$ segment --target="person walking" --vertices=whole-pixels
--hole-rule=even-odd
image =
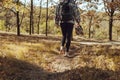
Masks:
[[[75,22],[78,26],[80,23],[80,13],[78,9],[77,5],[74,0],[59,0],[59,3],[57,7],[56,6],[55,19],[55,24],[61,27],[62,36],[60,50],[60,54],[64,54],[64,56],[71,57],[69,49],[70,49],[71,41],[72,37],[73,29]]]

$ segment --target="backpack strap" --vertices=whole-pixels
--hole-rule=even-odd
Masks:
[[[70,0],[68,0],[67,4],[69,4]],[[64,1],[65,1],[66,0],[64,0]]]
[[[58,3],[58,15],[57,15],[60,21],[61,19],[61,5],[64,5],[60,3],[59,5]]]
[[[67,3],[65,3],[65,0],[61,3],[64,4],[69,4],[70,2],[70,0],[67,0]]]

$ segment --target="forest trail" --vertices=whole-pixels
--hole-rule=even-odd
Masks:
[[[104,40],[102,41],[102,40],[90,40],[90,39],[86,39],[87,38],[79,37],[78,36],[74,38],[74,40],[72,42],[78,44],[79,43],[79,44],[85,44],[85,45],[120,45],[120,41],[105,41]],[[31,37],[31,39],[35,39],[37,42],[39,38],[40,40],[45,40],[46,41],[48,40],[49,42],[52,42],[53,41],[53,42],[59,42],[61,38],[61,36],[49,35],[49,36],[45,36],[45,34],[39,35],[37,33],[36,35],[29,35],[29,34],[21,34],[21,36],[20,37],[22,38],[23,37],[24,38],[25,37],[27,39]],[[4,32],[4,31],[0,31],[0,35],[2,35],[0,36],[2,38],[1,36],[14,36],[15,37],[16,36],[16,33],[12,33],[12,32]],[[19,37],[19,36],[18,36]]]
[[[0,66],[2,67],[0,70],[0,75],[1,75],[0,79],[7,80],[22,80],[71,80],[80,80],[80,78],[83,80],[119,80],[120,78],[120,42],[118,41],[101,41],[89,40],[81,38],[74,39],[72,42],[70,51],[73,53],[79,54],[78,55],[72,58],[68,58],[61,55],[59,53],[60,36],[50,36],[46,37],[43,35],[31,35],[33,36],[26,35],[16,36],[15,34],[1,33],[0,34]]]

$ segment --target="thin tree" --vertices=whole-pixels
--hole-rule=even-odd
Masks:
[[[38,29],[37,33],[39,34],[40,24],[41,17],[41,13],[42,9],[41,11],[42,7],[42,0],[40,0],[40,4],[39,11],[38,22],[37,26],[38,24]]]
[[[87,15],[89,18],[89,26],[88,24],[89,28],[89,38],[91,38],[91,29],[92,23],[95,13],[94,11],[89,11]]]
[[[33,0],[31,0],[31,5],[30,18],[30,30],[29,34],[32,35],[30,34],[34,33],[33,20]]]
[[[20,36],[20,20],[19,15],[19,11],[18,9],[16,13],[17,23],[17,35]],[[19,6],[19,0],[17,0],[17,6]]]
[[[116,4],[116,0],[103,0],[104,2],[104,4],[105,10],[109,17],[109,39],[111,42],[112,38],[112,30],[113,22],[113,18],[114,14],[118,7]],[[120,2],[120,1],[119,0],[119,2]]]
[[[0,2],[2,2],[2,5],[0,5],[1,7],[3,7],[5,10],[7,10],[11,12],[16,16],[16,21],[18,21],[16,23],[17,24],[17,35],[20,36],[20,26],[21,26],[24,17],[24,11],[23,13],[20,21],[20,11],[19,9],[24,4],[22,2],[20,2],[20,0],[15,0],[13,1],[13,0],[9,0],[8,2],[7,0],[2,0],[2,1],[0,1]],[[8,21],[7,22],[9,21],[8,18],[6,18]],[[25,7],[25,6],[24,6]],[[9,15],[8,15],[9,16]],[[6,16],[7,17],[7,16]]]
[[[87,4],[88,3],[86,7],[88,12],[87,11],[87,15],[86,13],[88,19],[89,19],[88,27],[89,31],[88,29],[89,33],[88,34],[89,38],[91,38],[91,31],[92,33],[91,28],[94,21],[96,10],[98,9],[97,5],[98,1],[92,0],[87,0]]]
[[[46,11],[46,35],[47,37],[47,33],[48,31],[47,32],[48,28],[48,0],[47,0]]]

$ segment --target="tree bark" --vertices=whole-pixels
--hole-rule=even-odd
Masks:
[[[109,39],[111,41],[112,40],[112,26],[113,26],[113,16],[114,16],[114,13],[117,10],[118,7],[115,6],[116,4],[115,3],[116,1],[115,0],[108,1],[108,0],[103,0],[104,2],[105,9],[107,14],[108,13],[108,16],[109,16]],[[111,3],[111,5],[110,4]],[[109,3],[109,4],[108,3]],[[113,3],[114,3],[114,4]],[[113,6],[114,5],[114,6]]]
[[[31,0],[31,5],[30,18],[30,31],[29,33],[30,35],[35,32],[34,31],[33,20],[33,0]]]
[[[110,9],[109,22],[109,39],[111,42],[112,38],[112,32],[113,20],[113,15],[115,11],[115,9],[113,8]],[[114,0],[110,1],[113,2],[114,2]]]
[[[42,7],[41,3],[42,5],[42,0],[40,2],[40,6],[38,19],[39,19],[38,22],[38,29],[37,33],[39,34],[40,27],[39,23],[40,25],[41,15],[41,7],[42,9],[41,5]]]
[[[111,14],[109,21],[109,39],[111,42],[112,38],[112,32],[113,20],[113,14]]]
[[[19,15],[19,11],[17,9],[17,15],[16,13],[17,21],[17,36],[20,36],[20,20]],[[19,0],[17,0],[17,5],[19,5]]]
[[[91,28],[92,20],[92,16],[90,16],[89,28],[89,39],[91,36]]]
[[[47,37],[47,33],[48,23],[48,0],[47,0],[47,4],[46,13],[46,35]]]

